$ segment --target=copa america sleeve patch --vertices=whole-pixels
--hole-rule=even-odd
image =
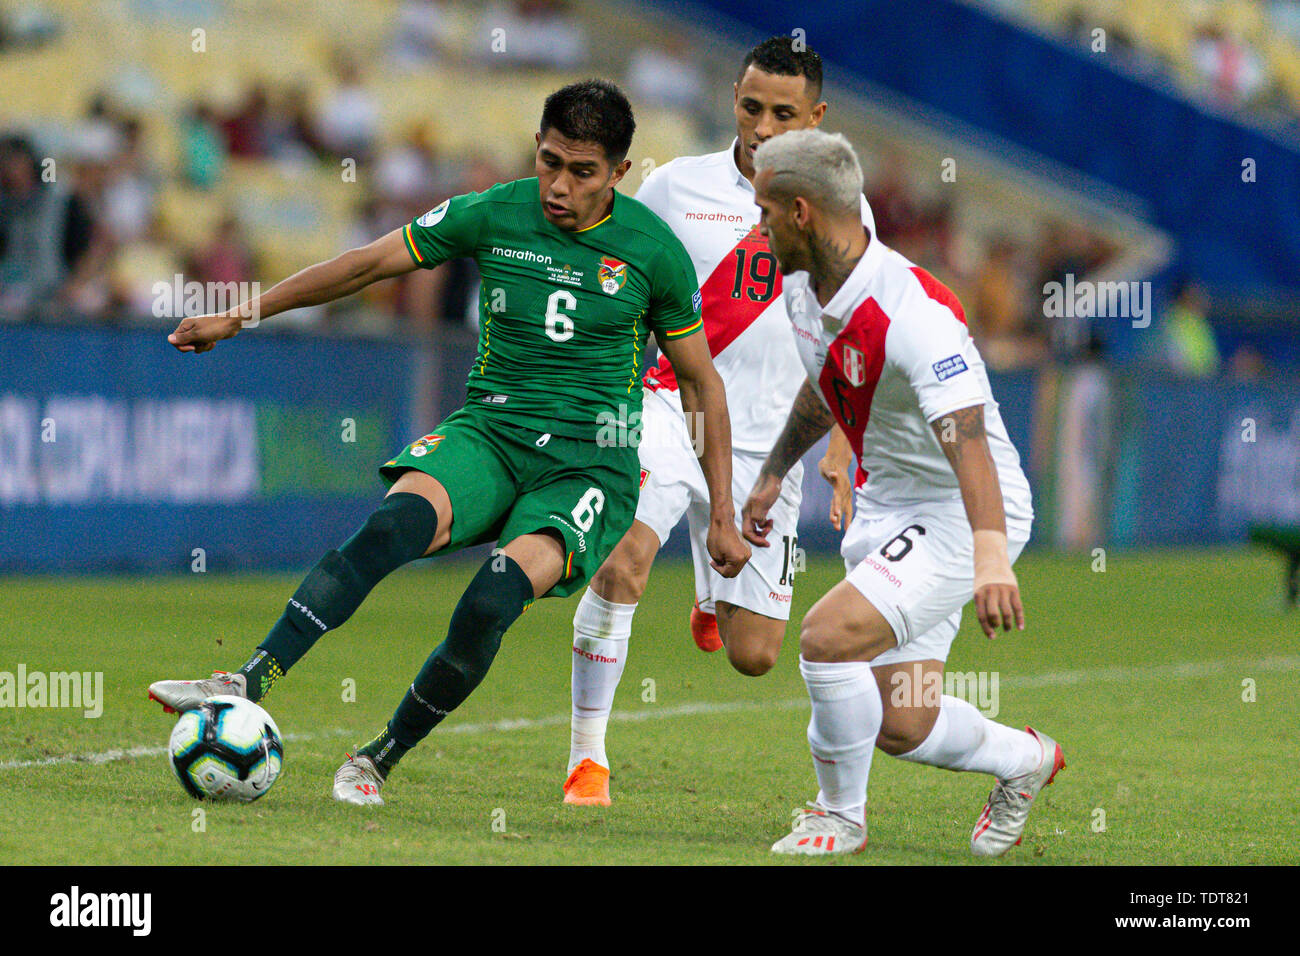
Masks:
[[[932,367],[940,382],[967,370],[967,365],[959,353],[934,363]]]
[[[433,209],[425,213],[416,220],[418,225],[428,228],[435,225],[443,219],[449,207],[450,198]]]
[[[702,307],[702,296],[701,291],[697,288],[692,297],[692,308],[694,312],[699,312]]]

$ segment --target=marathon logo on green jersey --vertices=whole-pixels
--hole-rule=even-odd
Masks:
[[[530,250],[511,249],[498,246],[494,246],[491,251],[493,255],[516,260],[544,265],[551,265],[553,261],[551,256],[538,254]]]

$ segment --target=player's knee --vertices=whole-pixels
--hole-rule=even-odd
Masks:
[[[924,735],[917,734],[915,725],[905,721],[892,721],[886,716],[876,740],[876,745],[882,752],[894,756],[910,752],[920,745],[924,740]]]
[[[398,541],[402,527],[399,511],[386,502],[370,514],[357,534],[357,541],[369,548],[387,551]]]
[[[772,669],[776,662],[778,655],[776,649],[769,648],[762,646],[740,645],[727,645],[728,660],[736,671],[744,675],[754,677],[762,676]]]
[[[805,660],[823,662],[841,660],[846,650],[843,629],[828,614],[820,613],[815,608],[803,619],[800,635],[800,654]]]
[[[633,550],[616,548],[607,558],[592,578],[591,585],[597,593],[607,600],[617,603],[637,603],[643,593],[651,562],[644,559]]]
[[[355,556],[364,563],[370,556],[380,556],[394,563],[405,563],[422,555],[434,537],[437,527],[437,516],[433,505],[421,496],[408,493],[399,493],[388,496],[375,511],[370,514],[360,529],[338,550],[351,560]]]
[[[938,710],[921,708],[893,708],[886,706],[883,714],[881,728],[875,745],[883,752],[896,757],[911,752],[924,743],[933,728]]]
[[[747,676],[761,676],[771,670],[776,664],[786,622],[766,618],[720,601],[717,606],[717,620],[719,633],[727,652],[728,660],[736,671]]]

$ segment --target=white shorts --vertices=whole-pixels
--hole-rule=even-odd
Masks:
[[[961,621],[962,609],[973,597],[973,536],[961,500],[890,510],[866,507],[858,497],[856,512],[841,546],[848,579],[884,617],[893,630],[898,645],[871,660],[872,666],[932,659],[945,662]],[[1008,559],[1015,562],[1029,538],[1028,524],[1008,522]]]
[[[797,554],[797,526],[802,490],[802,463],[797,463],[786,476],[780,497],[769,515],[773,521],[767,549],[751,545],[752,556],[736,578],[725,578],[712,569],[706,543],[710,515],[708,490],[682,415],[652,391],[645,390],[640,444],[641,488],[635,519],[649,527],[663,545],[683,515],[687,516],[695,574],[696,599],[702,611],[713,613],[718,600],[779,620],[789,619]],[[737,451],[732,458],[732,491],[737,521],[767,455]]]

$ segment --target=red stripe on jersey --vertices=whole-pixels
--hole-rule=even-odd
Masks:
[[[949,288],[924,269],[918,266],[913,266],[910,271],[916,276],[928,297],[950,309],[954,315],[963,325],[967,325],[964,310],[957,297]]]
[[[885,356],[885,342],[890,320],[873,298],[867,298],[853,313],[845,327],[830,345],[826,361],[819,376],[819,386],[837,422],[847,437],[860,464],[863,452],[863,436],[869,419],[872,401],[883,367]],[[857,485],[866,479],[859,463]]]
[[[723,258],[700,288],[705,336],[709,344],[711,357],[715,357],[724,350],[758,318],[781,292],[781,275],[771,254],[768,242],[755,225]],[[676,390],[678,381],[667,357],[661,357],[658,365],[647,370],[644,383],[652,389],[661,387]],[[754,255],[765,254],[772,281],[770,291],[761,287],[755,289],[754,271],[761,271],[754,261]],[[766,286],[766,278],[759,280]]]

